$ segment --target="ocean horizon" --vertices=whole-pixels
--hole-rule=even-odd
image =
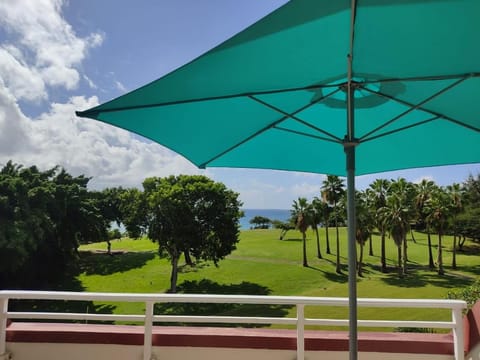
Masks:
[[[241,209],[244,213],[244,217],[240,218],[240,230],[247,230],[251,228],[251,224],[249,223],[252,218],[256,216],[261,216],[271,219],[269,220],[274,220],[287,221],[290,217],[290,209]]]

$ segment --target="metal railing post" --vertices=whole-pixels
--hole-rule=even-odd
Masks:
[[[154,305],[154,301],[148,301],[144,304],[146,304],[145,312],[144,331],[144,343],[143,360],[152,360],[152,335],[153,323]]]
[[[7,322],[8,302],[8,298],[0,298],[0,359],[7,359],[6,352],[6,334]]]
[[[464,348],[463,319],[462,310],[457,308],[452,308],[452,322],[455,324],[453,329],[454,345],[454,350],[455,360],[464,360]]]
[[[304,360],[305,345],[304,336],[304,325],[305,321],[304,306],[303,304],[297,304],[297,356],[297,360]]]

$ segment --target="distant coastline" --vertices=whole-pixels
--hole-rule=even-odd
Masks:
[[[251,225],[249,222],[253,217],[257,216],[261,216],[269,218],[271,220],[276,220],[285,221],[290,218],[290,209],[242,209],[245,216],[240,219],[240,226],[241,230],[246,230],[250,229]]]

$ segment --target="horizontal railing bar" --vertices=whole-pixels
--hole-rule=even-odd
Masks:
[[[407,321],[385,320],[358,320],[357,322],[358,326],[367,327],[397,327],[434,328],[444,328],[451,329],[455,327],[455,324],[452,322],[436,321]],[[349,321],[342,319],[305,319],[305,325],[328,326],[342,326],[346,327],[349,326]]]
[[[104,314],[93,314],[71,313],[64,313],[42,312],[8,312],[7,317],[11,319],[34,319],[57,320],[84,320],[107,321],[138,321],[142,322],[146,319],[144,315],[126,315]]]
[[[153,294],[119,293],[75,292],[24,291],[0,290],[0,298],[11,299],[59,300],[85,301],[111,301],[134,302],[142,302],[151,301],[159,303],[231,303],[256,304],[297,305],[297,304],[310,305],[337,306],[348,306],[348,298],[344,297],[336,297],[332,298],[320,297],[273,296],[247,295],[217,295],[195,294]],[[463,309],[467,306],[464,301],[460,300],[416,299],[399,299],[367,298],[359,298],[357,301],[358,306],[363,307],[441,308],[448,309]]]
[[[297,322],[297,318],[287,318],[265,317],[240,317],[218,316],[173,316],[169,315],[167,316],[157,315],[153,317],[153,322],[180,322],[203,323],[226,323],[265,324],[291,324],[295,325]]]
[[[208,316],[156,315],[152,318],[154,322],[179,322],[202,323],[229,323],[274,324],[295,325],[298,319],[294,318],[256,317]],[[121,315],[99,314],[65,313],[37,312],[8,312],[7,315],[9,319],[35,319],[58,320],[81,320],[104,321],[137,321],[142,322],[146,319],[144,315]],[[382,320],[358,320],[358,326],[369,327],[391,327],[442,328],[450,329],[455,327],[454,322],[430,321],[404,321]],[[305,319],[305,325],[328,326],[349,326],[348,320],[338,319],[311,319]]]

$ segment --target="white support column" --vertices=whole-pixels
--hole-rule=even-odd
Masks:
[[[154,306],[154,302],[148,301],[144,304],[146,304],[145,312],[144,333],[144,345],[143,360],[152,360],[152,340],[153,320]]]
[[[454,350],[455,360],[464,360],[464,339],[463,318],[462,309],[454,308],[452,311],[452,320],[455,325],[453,329],[454,345]]]
[[[305,358],[304,352],[305,352],[304,328],[305,317],[304,310],[304,305],[302,304],[297,304],[297,360],[304,360]]]
[[[7,322],[8,302],[8,298],[0,298],[0,360],[5,360],[10,358],[9,354],[7,354],[6,349],[6,332]]]

